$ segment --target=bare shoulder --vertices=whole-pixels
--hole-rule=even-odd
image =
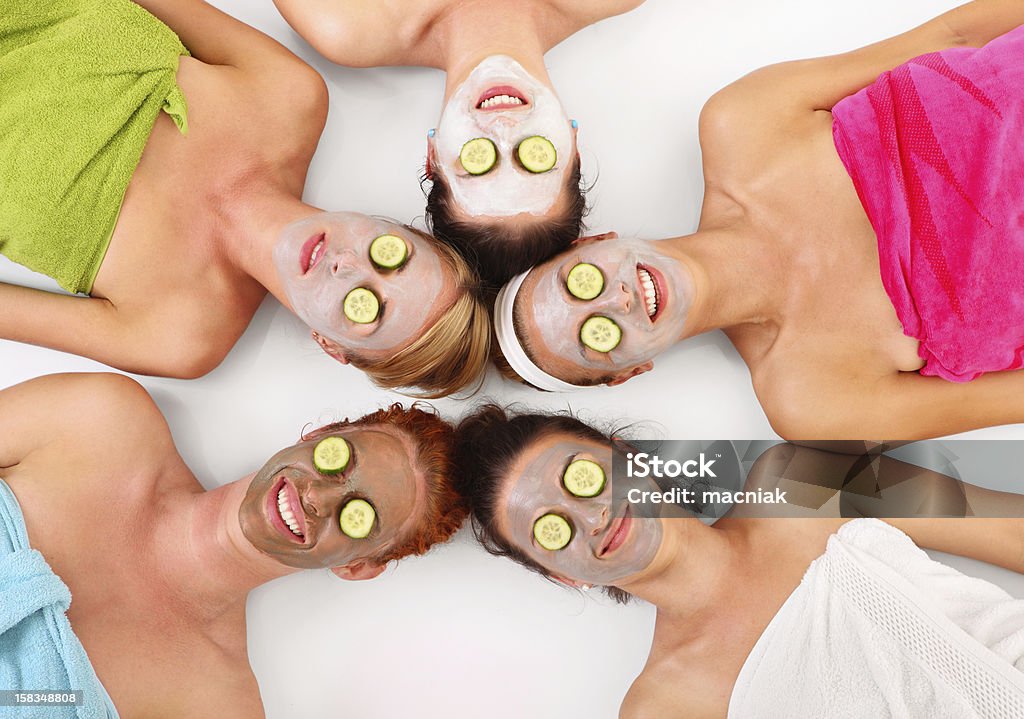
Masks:
[[[131,378],[115,373],[51,374],[0,392],[0,416],[4,424],[13,428],[12,434],[20,436],[22,454],[51,449],[97,457],[113,444],[128,441],[141,448],[165,448],[171,445],[169,431],[162,415],[144,388]]]
[[[710,184],[732,178],[757,178],[770,172],[776,160],[791,157],[797,144],[806,142],[814,128],[815,112],[786,100],[785,83],[781,78],[778,66],[771,66],[754,72],[734,82],[712,95],[702,108],[699,118],[699,138],[704,160],[704,174]]]

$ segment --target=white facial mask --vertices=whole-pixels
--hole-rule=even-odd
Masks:
[[[524,213],[542,215],[552,208],[565,185],[567,173],[574,161],[574,138],[569,122],[554,91],[533,77],[511,57],[500,55],[486,58],[475,68],[450,98],[443,111],[434,141],[437,165],[436,171],[441,172],[450,186],[455,201],[467,215],[501,217]],[[555,168],[545,173],[533,174],[520,165],[514,153],[521,140],[538,135],[544,137],[554,145],[557,156]],[[463,145],[470,140],[482,137],[489,138],[497,148],[498,158],[496,166],[486,174],[474,176],[466,172],[459,159]],[[500,86],[514,88],[517,94],[528,102],[525,106],[496,110],[479,109],[481,98],[487,91]]]
[[[423,238],[399,225],[351,212],[318,213],[289,225],[282,232],[274,249],[274,260],[289,302],[298,316],[310,327],[345,349],[366,350],[395,350],[406,346],[436,321],[438,316],[454,302],[457,293],[435,249]],[[398,271],[381,270],[369,258],[369,247],[374,238],[383,234],[396,234],[407,243],[410,258]],[[380,320],[364,325],[353,323],[344,316],[342,306],[346,294],[357,287],[369,288],[382,304]],[[318,238],[324,239],[313,267],[307,268],[309,253]]]
[[[659,243],[634,239],[607,239],[579,244],[532,270],[515,301],[537,363],[541,368],[563,379],[560,369],[577,378],[580,368],[606,373],[627,370],[650,360],[680,340],[693,299],[693,282],[688,270],[677,260],[663,253]],[[603,354],[588,350],[581,343],[579,331],[585,320],[594,315],[609,317],[619,326],[623,334],[621,344],[609,353]],[[599,297],[586,301],[577,299],[568,292],[565,278],[573,266],[582,261],[600,268],[604,279],[604,287]],[[657,288],[658,313],[653,322],[646,311],[645,292],[638,274],[638,266],[643,266],[652,276]]]

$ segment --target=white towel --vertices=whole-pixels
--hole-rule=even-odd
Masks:
[[[1024,719],[1024,604],[993,584],[967,576],[933,560],[898,529],[872,518],[849,522],[830,538],[825,553],[811,564],[802,581],[765,630],[742,667],[729,703],[728,719],[884,719]]]

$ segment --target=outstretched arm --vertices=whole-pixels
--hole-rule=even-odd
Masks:
[[[303,62],[281,44],[263,33],[241,22],[201,0],[134,0],[173,30],[194,57],[207,64],[237,67],[241,69],[272,73],[284,66],[291,66]]]
[[[921,55],[957,46],[980,47],[1024,23],[1024,0],[973,0],[905,33],[854,51],[828,57],[788,62],[770,66],[752,73],[729,86],[721,94],[765,107],[802,114],[808,110],[831,110],[839,101],[869,85],[882,73]]]
[[[936,377],[925,377],[915,373],[901,373],[869,382],[839,386],[830,396],[819,395],[804,403],[790,402],[785,417],[773,418],[773,426],[779,434],[792,441],[861,438],[892,438],[905,441],[933,438],[993,426],[1024,422],[1024,370],[989,373],[967,383],[950,382]]]
[[[335,63],[351,67],[365,67],[427,64],[415,58],[415,47],[422,38],[418,37],[419,22],[411,22],[417,14],[407,2],[405,9],[400,3],[372,0],[273,0],[287,23],[323,56]]]
[[[227,349],[213,345],[203,348],[191,343],[178,342],[168,331],[168,325],[154,331],[153,325],[125,310],[120,310],[105,299],[62,295],[0,282],[0,338],[31,344],[80,355],[132,373],[188,379],[199,377],[213,369],[227,353]]]

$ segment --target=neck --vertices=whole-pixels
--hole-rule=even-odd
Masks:
[[[206,616],[217,616],[243,602],[250,590],[273,579],[299,571],[278,562],[257,551],[242,534],[238,516],[238,510],[250,481],[248,477],[210,491],[188,494],[165,513],[167,519],[158,530],[157,538],[164,575],[168,578],[170,586],[181,593],[192,606],[200,607]]]
[[[662,520],[665,532],[662,544],[650,567],[637,577],[619,585],[624,590],[655,605],[660,615],[689,622],[702,621],[702,616],[719,611],[718,598],[725,595],[725,587],[737,580],[739,566],[738,559],[742,554],[744,535],[740,532],[722,530],[709,527],[695,519]]]
[[[291,310],[284,291],[283,285],[273,261],[273,249],[282,230],[291,223],[322,211],[317,208],[306,204],[289,193],[269,191],[253,195],[240,208],[237,219],[231,223],[231,231],[225,233],[222,249],[229,263],[257,281],[284,306]]]
[[[481,61],[490,56],[507,55],[519,62],[530,74],[547,85],[551,84],[543,59],[545,52],[557,42],[559,33],[552,33],[553,26],[561,27],[565,21],[557,12],[544,3],[515,0],[470,0],[457,3],[438,20],[435,26],[443,52],[443,68],[446,72],[445,102]]]
[[[680,339],[684,339],[715,329],[727,329],[746,324],[763,324],[777,320],[781,304],[779,279],[782,275],[779,260],[752,235],[732,229],[699,230],[691,235],[664,241],[668,252],[687,267],[693,281],[692,302]]]

